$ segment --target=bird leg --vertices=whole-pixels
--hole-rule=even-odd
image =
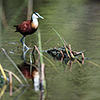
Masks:
[[[23,36],[20,41],[23,45],[23,55],[24,61],[26,61],[25,56],[28,50],[32,48],[29,48],[25,43],[25,37]]]
[[[25,36],[23,39],[23,52],[27,52],[30,48],[25,44]]]
[[[20,40],[21,43],[23,44],[22,40],[24,39],[24,35]]]
[[[25,44],[25,37],[23,36],[20,41],[23,45],[23,52],[27,52],[30,48]]]

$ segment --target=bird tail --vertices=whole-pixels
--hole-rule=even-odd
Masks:
[[[16,26],[16,31],[14,32],[18,32],[18,25],[14,25],[15,28]]]

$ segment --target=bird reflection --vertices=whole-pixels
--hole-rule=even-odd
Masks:
[[[39,91],[40,87],[39,77],[40,79],[39,74],[38,67],[34,65],[27,62],[24,62],[20,65],[18,65],[19,68],[23,74],[27,79],[32,79],[32,80],[34,83],[34,89],[35,91]]]

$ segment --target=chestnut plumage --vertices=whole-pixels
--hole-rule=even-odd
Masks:
[[[16,31],[14,32],[19,32],[25,37],[27,35],[33,34],[37,29],[38,28],[34,29],[36,28],[32,28],[31,23],[31,21],[29,20],[27,21],[25,21],[19,25],[14,25],[15,28],[16,26]]]
[[[34,12],[32,15],[31,20],[25,21],[23,22],[19,25],[14,25],[15,28],[16,26],[16,31],[14,32],[18,32],[22,34],[23,36],[21,40],[19,40],[23,43],[22,41],[25,36],[28,35],[33,34],[35,31],[36,33],[36,31],[38,27],[38,18],[40,18],[45,19],[43,17],[38,14],[39,13]]]

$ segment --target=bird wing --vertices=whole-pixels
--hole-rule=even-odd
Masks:
[[[29,21],[25,21],[19,25],[18,24],[17,31],[18,33],[19,31],[22,35],[26,36],[26,35],[34,33],[37,29],[38,28],[34,29],[36,28],[32,28],[30,19]]]
[[[23,33],[28,31],[28,29],[30,26],[30,21],[25,21],[19,25],[20,30],[19,28],[20,32],[22,32]]]
[[[25,31],[28,29],[30,23],[26,21],[22,23],[22,30]]]

